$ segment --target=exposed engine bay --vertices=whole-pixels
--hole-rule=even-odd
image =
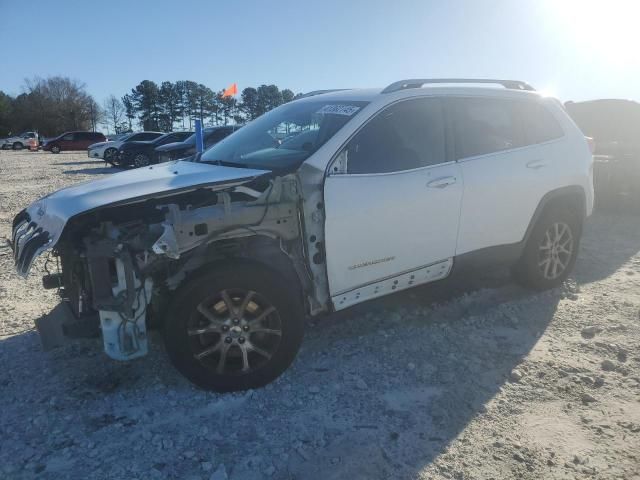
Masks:
[[[68,220],[51,251],[59,268],[43,278],[44,288],[57,288],[84,332],[101,332],[106,353],[116,360],[128,360],[145,355],[148,351],[147,327],[159,326],[160,314],[171,295],[189,276],[213,262],[242,257],[260,260],[279,270],[303,292],[310,292],[313,288],[301,232],[304,231],[298,178],[292,174],[285,176],[261,175],[244,184],[205,186],[186,191],[170,192],[121,204],[109,205],[76,215]],[[28,249],[29,237],[44,233],[25,211],[15,219],[13,240],[17,265],[31,263],[32,258],[24,259],[22,253]],[[307,297],[305,301],[319,304]]]

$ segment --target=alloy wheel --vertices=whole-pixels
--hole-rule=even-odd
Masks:
[[[134,163],[135,167],[143,167],[149,165],[149,161],[148,157],[142,154],[137,154],[134,159]]]
[[[551,225],[544,235],[542,241],[539,246],[538,259],[538,266],[544,277],[549,280],[553,280],[561,276],[569,266],[574,252],[574,239],[570,226],[563,222],[556,222]]]
[[[111,163],[113,162],[115,156],[117,151],[115,149],[111,148],[105,151],[104,158],[106,162]]]
[[[217,374],[232,375],[240,375],[249,373],[269,362],[278,349],[282,335],[282,322],[276,308],[257,292],[240,290],[223,290],[199,304],[189,320],[187,333],[190,339],[190,345],[194,358],[209,370]]]

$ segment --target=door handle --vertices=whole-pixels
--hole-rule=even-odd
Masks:
[[[453,184],[455,184],[457,180],[456,177],[450,176],[446,176],[448,177],[442,177],[431,181],[425,185],[429,188],[437,188],[441,189]]]
[[[532,160],[526,164],[526,167],[532,169],[537,170],[541,168],[545,167],[549,164],[546,161],[542,160]]]

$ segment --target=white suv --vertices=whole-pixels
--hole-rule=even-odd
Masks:
[[[224,391],[259,387],[277,378],[292,362],[302,340],[304,318],[346,308],[359,302],[448,277],[454,268],[511,263],[516,279],[538,290],[558,286],[569,274],[576,259],[582,227],[593,206],[592,155],[588,142],[557,101],[540,96],[524,82],[496,80],[420,79],[397,82],[384,89],[316,92],[272,110],[189,162],[179,161],[129,171],[55,192],[22,211],[14,220],[13,243],[17,271],[26,276],[35,255],[52,248],[62,270],[44,277],[45,287],[60,288],[70,314],[61,326],[45,319],[39,327],[44,342],[51,344],[64,332],[100,330],[107,355],[122,360],[147,354],[147,328],[158,327],[163,331],[167,351],[176,368],[200,387]]]

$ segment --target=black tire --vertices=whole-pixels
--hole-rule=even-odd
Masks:
[[[555,288],[564,282],[570,274],[576,262],[582,228],[582,222],[578,214],[570,208],[558,206],[553,206],[544,211],[534,227],[521,258],[513,269],[514,279],[525,287],[541,290]]]
[[[293,361],[302,342],[304,327],[304,313],[297,289],[281,288],[286,284],[280,276],[258,265],[241,263],[237,264],[221,264],[214,270],[194,278],[181,287],[169,304],[165,314],[163,331],[166,350],[174,366],[188,379],[200,388],[222,392],[226,392],[258,388],[270,383],[285,371]],[[210,329],[203,334],[201,329]],[[228,301],[233,305],[228,309]]]
[[[150,165],[150,160],[148,156],[140,153],[140,154],[135,155],[132,162],[134,168],[139,168],[144,167]]]
[[[112,166],[115,165],[115,161],[116,159],[118,154],[118,150],[114,148],[108,148],[105,152],[104,154],[104,158],[105,162],[106,162],[112,165]]]
[[[61,150],[59,146],[57,145],[55,145],[51,147],[51,153],[55,154],[59,154]]]
[[[25,147],[24,146],[23,144],[19,142],[15,142],[14,144],[13,142],[13,150],[21,150]]]

